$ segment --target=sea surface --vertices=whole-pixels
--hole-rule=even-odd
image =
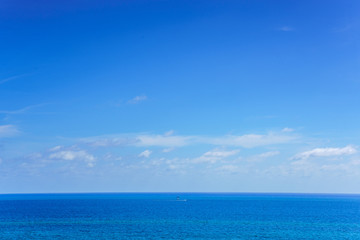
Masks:
[[[108,193],[104,194],[6,194],[0,195],[0,239],[175,239],[315,239],[319,240],[346,239],[360,239],[360,195],[270,194],[177,193]]]

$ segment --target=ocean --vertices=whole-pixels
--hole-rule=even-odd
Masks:
[[[289,194],[205,193],[93,193],[89,194],[0,194],[0,239],[319,239],[360,239],[360,195],[302,194]]]

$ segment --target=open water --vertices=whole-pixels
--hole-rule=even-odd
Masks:
[[[325,195],[303,194],[243,194],[203,193],[110,193],[106,194],[8,194],[0,195],[0,239],[175,239],[316,239],[320,240],[345,239],[360,239],[360,195]]]

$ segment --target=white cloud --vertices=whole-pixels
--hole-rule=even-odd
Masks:
[[[47,151],[51,151],[50,152],[61,150],[59,149],[63,148],[63,147],[59,145],[57,146],[56,146],[52,148],[51,148]]]
[[[222,158],[234,155],[238,153],[240,151],[238,150],[226,151],[216,150],[212,150],[207,152],[202,156],[211,157],[220,157]]]
[[[13,125],[0,125],[0,138],[6,137],[10,137],[18,134],[19,132],[17,128]]]
[[[241,168],[238,166],[231,164],[226,164],[228,165],[224,165],[217,168],[216,170],[223,173],[236,173],[245,172],[246,170]]]
[[[281,153],[278,151],[270,151],[268,152],[267,152],[257,155],[261,158],[266,158],[278,155]]]
[[[170,136],[174,134],[174,130],[170,130],[170,131],[165,132],[164,136]]]
[[[198,163],[206,162],[213,163],[226,158],[230,156],[236,155],[239,151],[239,150],[226,151],[224,150],[214,149],[203,154],[203,155],[199,157],[194,159],[193,162]]]
[[[179,147],[194,144],[208,144],[222,146],[238,146],[248,148],[256,147],[261,146],[285,143],[289,142],[295,139],[297,137],[281,134],[276,134],[271,133],[264,135],[253,134],[243,135],[238,136],[236,135],[231,135],[216,137],[187,136],[180,136],[152,135],[141,135],[136,137],[136,145],[141,146],[154,146],[175,147]]]
[[[69,160],[79,160],[83,161],[87,163],[89,167],[93,167],[96,160],[96,158],[91,154],[90,154],[83,150],[62,150],[64,151],[60,151],[50,154],[49,157],[50,159]]]
[[[91,168],[95,166],[96,165],[92,162],[88,162],[87,166],[88,164],[88,167],[92,167]]]
[[[80,139],[80,141],[85,142],[85,143],[95,147],[99,147],[122,146],[128,146],[149,147],[153,146],[170,147],[168,148],[175,147],[179,147],[187,145],[193,141],[193,137],[189,136],[178,136],[164,135],[142,134],[122,134],[120,135],[100,136]]]
[[[136,104],[143,101],[147,100],[147,96],[145,95],[140,95],[142,96],[137,96],[127,102],[130,104]]]
[[[286,127],[281,130],[283,132],[293,132],[294,130],[294,129]]]
[[[106,153],[108,154],[105,154],[103,158],[106,160],[113,160],[118,161],[122,160],[122,157],[120,156],[114,155],[110,153]]]
[[[246,159],[249,162],[257,162],[262,161],[266,159],[280,154],[280,152],[278,151],[269,151],[267,152],[263,152],[265,153],[258,154],[251,156]]]
[[[312,150],[303,152],[298,154],[293,157],[293,159],[307,159],[311,157],[331,157],[335,156],[348,155],[354,154],[358,151],[352,146],[348,145],[348,146],[341,148],[316,148]]]
[[[105,147],[118,146],[135,145],[139,140],[133,137],[128,137],[124,136],[116,137],[97,137],[82,139],[80,140],[94,147]]]
[[[174,136],[154,135],[140,135],[136,137],[136,145],[139,146],[155,146],[174,147],[178,147],[187,145],[191,142],[193,141],[193,137],[189,136],[188,137],[184,136]]]
[[[280,133],[270,133],[261,135],[259,134],[235,135],[229,135],[214,137],[193,136],[189,135],[188,136],[174,135],[172,131],[164,134],[165,135],[145,134],[131,134],[115,135],[103,136],[81,139],[80,140],[90,145],[98,147],[106,147],[123,145],[143,147],[159,146],[169,148],[198,144],[206,144],[218,146],[232,146],[250,148],[269,145],[288,143],[299,137],[282,132]]]
[[[137,156],[142,157],[143,157],[147,158],[151,155],[152,151],[148,150],[146,150],[144,151]]]
[[[41,107],[49,104],[43,103],[43,104],[39,104],[27,106],[20,109],[14,110],[1,110],[0,113],[5,114],[21,114],[25,113],[30,110],[36,108]]]
[[[346,175],[344,176],[356,175],[360,176],[360,160],[356,159],[348,161],[349,160],[345,160],[340,163],[333,164],[329,164],[329,162],[325,163],[321,161],[309,161],[309,159],[302,159],[291,162],[290,164],[284,164],[277,166],[273,166],[268,169],[264,171],[265,174],[289,176],[299,176],[303,177],[316,176],[326,176],[326,175],[334,177],[336,175],[340,177]]]
[[[242,135],[240,136],[230,135],[222,137],[204,139],[204,142],[207,142],[211,144],[218,145],[239,146],[247,148],[251,148],[261,146],[277,144],[290,142],[291,141],[295,139],[297,137],[286,135],[282,135],[270,133],[265,135],[252,134]]]
[[[167,153],[172,151],[176,148],[170,147],[172,148],[166,148],[162,150],[162,152]]]

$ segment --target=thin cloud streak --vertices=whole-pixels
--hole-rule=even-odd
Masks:
[[[303,152],[298,154],[293,157],[293,159],[307,159],[311,157],[331,157],[345,155],[351,155],[357,153],[357,149],[352,146],[348,145],[348,146],[341,148],[316,148],[312,150]]]
[[[29,74],[20,74],[22,75],[18,75],[10,77],[0,80],[0,85],[5,83],[19,78],[25,76]]]
[[[152,152],[153,151],[147,150],[146,150],[142,152],[137,156],[141,157],[145,157],[146,158],[150,157],[150,156]]]
[[[89,167],[94,167],[96,160],[96,158],[91,154],[84,150],[62,150],[50,154],[49,157],[49,159],[55,159],[68,161],[79,160],[84,161],[87,165]]]
[[[141,102],[147,100],[147,96],[145,95],[140,95],[142,96],[137,96],[127,102],[130,104],[136,104]]]
[[[222,160],[228,157],[235,155],[240,151],[238,150],[227,151],[223,150],[215,149],[205,153],[201,156],[193,160],[194,163],[204,163],[202,162],[214,163],[218,161]]]
[[[284,27],[281,27],[277,30],[281,31],[286,32],[294,31],[294,28],[287,26],[282,26]]]
[[[44,103],[42,104],[30,105],[20,109],[16,110],[0,110],[0,114],[22,114],[32,109],[36,108],[41,107],[48,104],[49,103]]]
[[[168,148],[180,147],[198,144],[206,144],[218,146],[231,146],[236,147],[251,148],[269,145],[282,144],[289,143],[298,138],[297,136],[283,133],[269,133],[262,135],[258,134],[236,135],[228,135],[216,137],[192,136],[170,135],[138,134],[103,136],[79,139],[81,141],[95,147],[124,146],[129,145],[127,146],[147,147],[156,146]]]
[[[242,136],[230,135],[221,137],[213,138],[204,138],[201,140],[205,143],[216,145],[239,146],[239,147],[250,148],[261,146],[279,144],[290,142],[298,137],[292,135],[278,134],[270,133],[264,135],[254,134],[240,135]]]
[[[16,126],[12,125],[8,124],[10,125],[0,125],[0,138],[9,137],[19,134],[20,132],[17,128]]]

